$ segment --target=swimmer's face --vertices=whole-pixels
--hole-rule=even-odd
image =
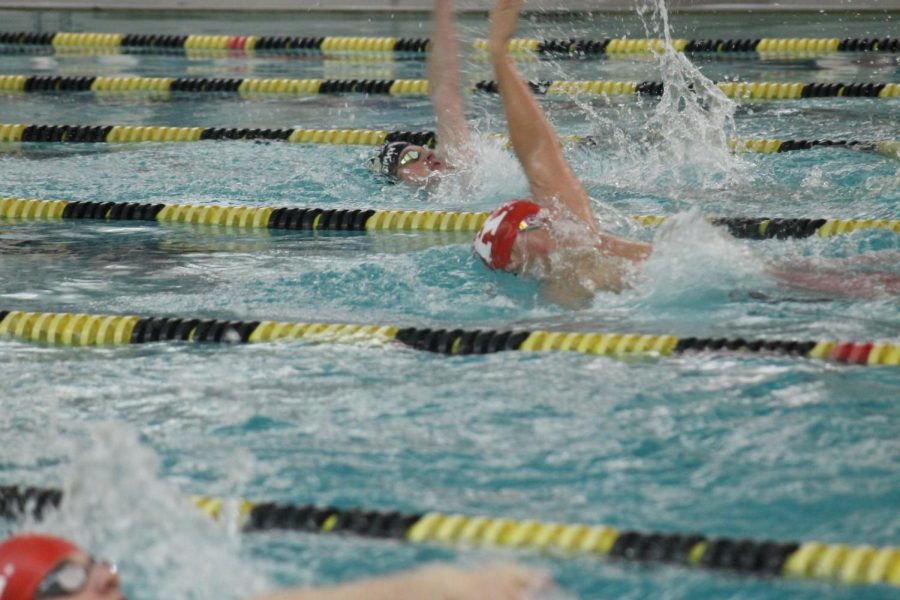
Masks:
[[[509,263],[504,270],[510,272],[524,272],[528,266],[543,265],[549,255],[555,248],[555,243],[547,226],[540,222],[538,227],[530,227],[518,234],[513,245]]]
[[[118,574],[115,568],[107,563],[96,561],[84,552],[73,552],[51,570],[42,582],[35,600],[126,600],[119,586]]]
[[[438,160],[434,151],[425,147],[416,145],[411,145],[406,147],[400,157],[396,174],[397,178],[403,181],[419,185],[426,183],[433,174],[445,170],[445,165]]]

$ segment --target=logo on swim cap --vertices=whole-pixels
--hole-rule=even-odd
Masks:
[[[414,145],[409,142],[403,141],[384,142],[377,156],[372,158],[369,162],[369,168],[380,173],[385,176],[392,178],[396,177],[396,173],[402,153],[409,146]]]
[[[42,535],[26,535],[13,536],[0,544],[0,600],[18,600],[34,598],[42,580],[59,562],[70,554],[79,551],[78,547],[64,539]]]
[[[519,226],[526,218],[539,212],[541,207],[533,202],[525,200],[514,200],[505,203],[492,212],[475,238],[472,248],[490,269],[504,269],[510,262],[513,245],[520,230]]]

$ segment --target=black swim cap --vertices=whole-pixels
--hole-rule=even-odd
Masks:
[[[370,162],[370,168],[388,177],[396,177],[396,173],[400,159],[405,149],[414,144],[404,141],[394,141],[385,143],[380,150],[378,156],[373,158]]]

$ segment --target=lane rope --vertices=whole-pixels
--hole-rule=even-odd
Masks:
[[[82,220],[149,221],[164,223],[182,223],[244,229],[270,229],[308,231],[355,231],[360,232],[389,231],[478,232],[489,216],[488,212],[419,211],[371,209],[330,209],[289,207],[229,206],[209,204],[177,204],[52,200],[13,198],[0,198],[0,220]],[[773,239],[804,238],[813,236],[826,237],[868,229],[882,229],[900,234],[900,220],[878,219],[708,217],[709,222],[717,226],[726,227],[733,236],[748,239]],[[669,217],[662,215],[635,215],[631,218],[644,227],[658,227]]]
[[[0,336],[57,346],[98,346],[135,344],[169,341],[235,343],[258,343],[286,339],[328,343],[359,343],[382,346],[395,342],[414,349],[447,355],[489,354],[506,351],[537,352],[572,352],[613,357],[663,357],[691,352],[716,352],[742,355],[761,354],[814,359],[866,366],[900,366],[900,344],[885,342],[839,342],[827,340],[812,341],[690,337],[631,333],[569,332],[534,330],[472,330],[330,323],[255,321],[233,321],[208,319],[126,316],[0,310]]]
[[[765,54],[772,53],[776,54],[850,52],[900,52],[900,39],[888,36],[880,39],[872,38],[779,38],[735,39],[672,39],[673,50],[688,53],[725,53],[737,55],[751,53]],[[508,45],[510,52],[544,54],[556,56],[584,56],[661,53],[665,48],[665,39],[621,38],[579,39],[547,39],[513,38]],[[488,42],[485,38],[474,41],[476,49],[488,51]]]
[[[697,533],[657,532],[622,530],[608,526],[433,512],[417,513],[325,506],[284,504],[194,496],[189,499],[201,511],[214,520],[229,518],[235,507],[239,524],[245,532],[288,531],[316,534],[334,534],[417,543],[431,543],[463,547],[490,546],[526,551],[549,552],[558,557],[592,556],[649,564],[667,564],[753,576],[810,579],[848,584],[882,584],[900,586],[900,548],[834,543],[762,540],[724,537],[712,537]],[[0,486],[0,517],[10,520],[28,516],[38,520],[61,505],[64,494],[60,489],[11,486]]]
[[[300,36],[183,35],[70,32],[37,32],[14,31],[0,33],[0,45],[63,48],[109,48],[165,51],[184,50],[229,50],[251,54],[256,51],[304,51],[390,53],[427,53],[430,43],[428,38],[329,36],[320,37]],[[865,52],[900,52],[900,39],[889,36],[879,38],[794,38],[672,39],[672,45],[675,50],[688,53],[726,53],[733,54]],[[509,47],[512,52],[559,56],[595,56],[621,54],[646,54],[664,50],[664,39],[623,38],[590,39],[562,38],[539,39],[517,38],[510,41]],[[472,43],[476,49],[487,50],[487,39],[477,39]]]
[[[193,127],[102,125],[0,124],[0,142],[108,143],[171,142],[192,142],[206,140],[235,140],[278,141],[307,144],[362,145],[380,145],[387,141],[406,141],[414,144],[433,147],[437,143],[435,131],[420,131],[357,129],[344,129]],[[728,146],[733,152],[770,154],[818,148],[842,148],[879,153],[891,157],[900,158],[900,140],[864,141],[860,140],[802,139],[771,139],[739,138],[728,140]],[[602,145],[595,136],[565,135],[560,137],[562,142],[589,145]],[[491,134],[502,139],[509,139],[505,134]]]
[[[53,32],[0,32],[0,44],[23,46],[41,46],[57,48],[92,47],[127,49],[140,49],[145,51],[210,50],[225,50],[249,53],[260,51],[276,52],[293,51],[349,52],[386,53],[392,52],[405,53],[426,53],[429,42],[428,38],[418,38],[335,36],[287,36],[189,35]]]
[[[100,94],[129,93],[150,93],[162,98],[171,93],[235,93],[246,97],[271,94],[293,95],[338,94],[367,94],[401,96],[427,96],[429,92],[428,80],[384,79],[273,79],[241,78],[102,76],[22,75],[0,75],[0,92],[48,93],[89,92]],[[742,100],[789,100],[822,97],[900,98],[900,83],[820,83],[782,82],[718,82],[717,87],[726,97]],[[581,94],[607,96],[641,96],[658,97],[663,95],[664,83],[656,81],[555,80],[537,80],[528,82],[534,94],[571,96]],[[495,81],[483,80],[477,82],[470,91],[497,94],[499,89]]]

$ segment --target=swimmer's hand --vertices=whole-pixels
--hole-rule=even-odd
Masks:
[[[523,5],[523,0],[497,0],[490,14],[489,47],[491,54],[506,54],[509,42],[512,38],[517,28],[518,18]]]
[[[503,564],[473,569],[465,569],[445,564],[434,564],[412,571],[358,581],[331,587],[300,590],[288,590],[257,598],[256,600],[480,600],[529,600],[552,588],[549,577],[541,572],[535,572],[516,565]]]

